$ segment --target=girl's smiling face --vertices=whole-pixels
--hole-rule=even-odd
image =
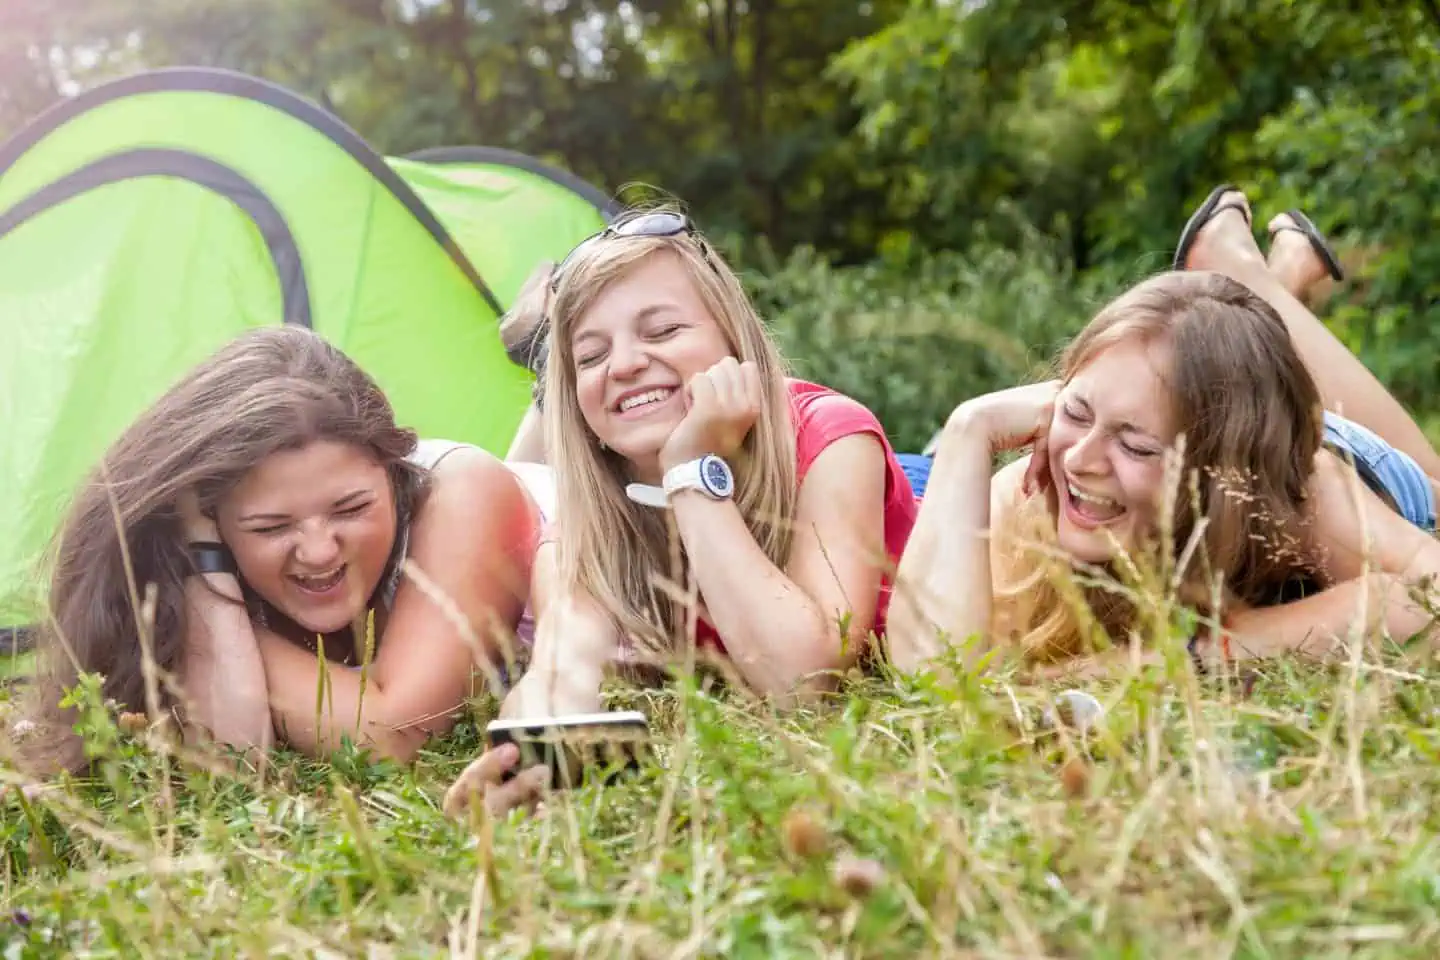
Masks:
[[[610,283],[577,321],[572,338],[578,404],[587,426],[601,442],[643,471],[653,467],[664,444],[686,414],[685,387],[689,380],[733,353],[717,320],[709,313],[679,259],[667,251],[647,256],[627,273]]]
[[[394,495],[387,470],[359,447],[334,441],[315,441],[301,448],[273,453],[251,469],[218,505],[217,518],[222,538],[230,549],[245,582],[278,611],[307,631],[328,634],[350,626],[362,615],[385,570],[395,541],[397,529]]]
[[[1177,433],[1165,374],[1172,366],[1169,346],[1161,342],[1143,343],[1125,340],[1100,352],[1072,376],[1057,396],[1047,446],[1058,505],[1057,534],[1060,547],[1078,561],[1099,565],[1112,560],[1117,547],[1130,550],[1154,530],[1164,490],[1166,449],[1173,445]]]

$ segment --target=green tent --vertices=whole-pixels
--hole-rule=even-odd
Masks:
[[[602,227],[613,210],[597,189],[527,156],[481,147],[444,148],[401,159],[383,159],[332,113],[273,84],[223,70],[181,68],[142,73],[85,92],[43,113],[0,150],[0,628],[34,621],[36,596],[35,566],[72,490],[120,431],[189,367],[245,328],[282,322],[307,325],[349,353],[387,390],[401,421],[427,436],[464,440],[503,454],[528,401],[530,374],[507,361],[497,334],[497,319],[538,261],[561,258],[576,242]]]

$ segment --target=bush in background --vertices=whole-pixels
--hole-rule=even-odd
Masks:
[[[1018,249],[984,243],[967,255],[945,252],[843,267],[832,266],[807,247],[780,261],[762,246],[738,257],[748,265],[742,272],[755,304],[800,377],[822,383],[863,402],[877,414],[897,449],[919,451],[956,405],[968,398],[1044,375],[1060,346],[1086,322],[1115,283],[1077,279],[1049,243],[1032,233]]]
[[[1435,121],[1440,108],[1440,51],[1431,50],[1424,62],[1389,62],[1371,66],[1366,87],[1299,96],[1287,110],[1268,119],[1253,140],[1251,166],[1268,197],[1267,213],[1293,206],[1302,207],[1330,237],[1350,275],[1321,309],[1331,328],[1406,405],[1423,416],[1437,412],[1436,386],[1440,360],[1440,173],[1440,128]]]

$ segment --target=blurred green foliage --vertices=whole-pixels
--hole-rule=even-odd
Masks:
[[[183,64],[226,66],[275,80],[323,103],[389,154],[446,143],[481,143],[521,150],[561,164],[609,191],[644,182],[683,198],[706,230],[739,239],[748,280],[800,371],[853,393],[879,411],[901,447],[918,444],[954,401],[1026,375],[1112,291],[1168,264],[1175,235],[1191,209],[1216,182],[1233,181],[1249,190],[1260,232],[1274,212],[1300,206],[1329,234],[1350,274],[1318,310],[1412,409],[1433,414],[1440,327],[1440,9],[1438,0],[1215,0],[1159,3],[1092,0],[874,0],[851,4],[803,0],[10,0],[0,10],[0,132],[8,131],[68,91],[142,67]]]

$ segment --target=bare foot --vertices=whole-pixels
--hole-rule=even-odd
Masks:
[[[1185,268],[1191,270],[1211,270],[1228,274],[1241,270],[1265,267],[1265,261],[1252,233],[1250,210],[1244,194],[1238,190],[1225,193],[1219,202],[1217,211],[1197,232],[1186,259]]]
[[[1271,239],[1267,266],[1292,296],[1303,302],[1312,302],[1317,285],[1329,279],[1329,271],[1324,261],[1318,254],[1307,237],[1288,214],[1280,213],[1271,219],[1267,227]]]

